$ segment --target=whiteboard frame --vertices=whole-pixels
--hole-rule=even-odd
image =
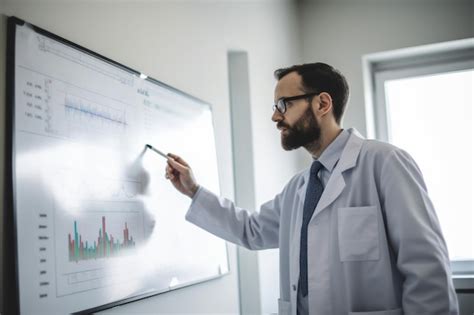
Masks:
[[[19,313],[20,309],[19,293],[19,282],[18,255],[16,206],[15,181],[15,145],[14,141],[15,119],[15,54],[16,26],[28,25],[35,32],[59,42],[79,51],[139,77],[143,77],[142,73],[66,39],[16,17],[10,16],[7,23],[7,46],[6,93],[6,110],[5,169],[5,194],[4,201],[5,223],[4,258],[8,255],[13,257],[4,260],[4,287],[10,289],[5,291],[4,311],[6,314],[13,313]],[[220,278],[230,274],[229,257],[229,249],[226,241],[226,248],[227,271],[216,275],[185,283],[165,289],[152,291],[80,311],[71,314],[88,314],[136,301],[167,292]],[[212,106],[208,103],[196,97],[162,82],[152,77],[146,76],[145,80],[182,96],[186,97],[207,108],[213,118]],[[213,119],[214,142],[215,146],[215,124]],[[218,172],[219,190],[221,188]]]

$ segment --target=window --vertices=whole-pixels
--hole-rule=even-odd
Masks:
[[[452,42],[425,46],[369,55],[364,58],[364,71],[366,89],[368,136],[389,142],[409,152],[418,164],[422,172],[439,219],[448,248],[454,277],[474,277],[474,128],[474,38]]]

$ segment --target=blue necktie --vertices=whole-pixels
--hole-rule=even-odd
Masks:
[[[305,199],[304,203],[303,220],[301,231],[300,248],[300,267],[299,288],[303,296],[306,297],[308,293],[308,275],[307,254],[308,248],[307,244],[308,230],[308,226],[323,191],[323,186],[317,175],[322,166],[322,164],[318,161],[314,161],[311,167],[308,186],[307,187]]]

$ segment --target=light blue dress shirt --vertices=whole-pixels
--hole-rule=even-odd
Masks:
[[[328,182],[331,175],[337,163],[348,140],[350,135],[348,131],[342,130],[339,135],[335,138],[323,152],[319,158],[313,160],[319,160],[323,166],[319,172],[318,176],[324,188]],[[308,315],[308,296],[304,297],[299,291],[298,293],[298,307],[297,307],[299,315]]]

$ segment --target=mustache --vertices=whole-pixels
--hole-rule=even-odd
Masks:
[[[288,129],[290,129],[290,126],[283,122],[278,122],[277,124],[277,128],[283,128],[281,127]]]

